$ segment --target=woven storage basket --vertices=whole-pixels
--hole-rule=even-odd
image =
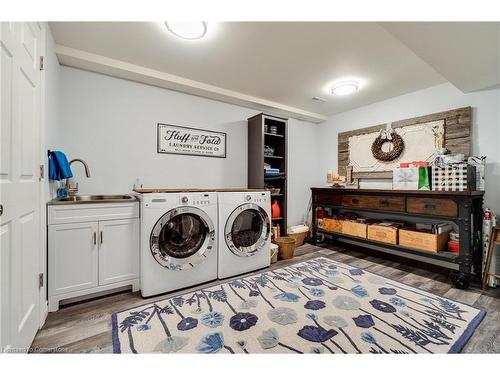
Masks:
[[[293,233],[289,233],[286,235],[294,239],[295,239],[295,247],[298,247],[304,244],[305,239],[308,237],[309,233],[309,231],[303,231],[305,232]]]
[[[294,254],[295,244],[295,239],[287,236],[283,236],[275,239],[274,242],[279,246],[279,250],[278,255],[280,259],[289,259],[293,258]]]
[[[270,253],[271,257],[271,263],[275,263],[278,259],[279,246],[273,243],[271,243]]]

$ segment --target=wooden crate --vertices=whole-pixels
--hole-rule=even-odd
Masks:
[[[369,225],[367,229],[367,235],[368,239],[381,242],[393,244],[398,244],[398,229],[391,226],[385,226],[379,225],[373,224],[375,225]]]
[[[365,224],[352,221],[349,221],[345,220],[342,224],[342,233],[348,235],[354,236],[356,237],[367,238],[367,225]]]
[[[448,232],[443,233],[438,235],[429,233],[421,232],[409,229],[399,229],[399,245],[402,246],[418,250],[432,252],[439,252],[444,251],[449,237]]]
[[[333,232],[342,233],[342,226],[343,220],[334,219],[330,218],[326,218],[322,220],[320,227],[325,230]]]

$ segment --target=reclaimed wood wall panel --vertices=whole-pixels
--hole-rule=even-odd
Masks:
[[[398,128],[423,123],[440,120],[444,120],[444,127],[445,131],[444,138],[444,146],[452,153],[463,153],[466,157],[470,156],[471,148],[471,139],[472,107],[464,107],[456,109],[426,115],[392,122],[392,128]],[[349,137],[364,134],[376,132],[386,128],[387,124],[382,124],[340,133],[338,135],[338,174],[345,175],[345,169],[349,163]],[[392,178],[392,172],[353,172],[353,178],[366,178],[377,179]]]

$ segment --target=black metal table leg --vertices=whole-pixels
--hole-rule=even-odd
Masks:
[[[312,205],[312,221],[311,238],[310,243],[313,245],[317,245],[317,217],[316,212],[317,206],[313,204]]]
[[[471,216],[473,212],[472,202],[468,201],[458,200],[458,206],[459,210],[458,214],[459,239],[460,237],[459,246],[459,256],[458,260],[459,270],[450,272],[450,280],[453,286],[460,289],[466,289],[469,287],[472,269],[472,255],[474,243],[473,237],[471,234]]]

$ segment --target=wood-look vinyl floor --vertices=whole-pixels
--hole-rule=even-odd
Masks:
[[[466,353],[500,353],[500,289],[490,289],[482,292],[478,284],[474,284],[467,290],[459,290],[452,287],[448,280],[449,271],[444,269],[402,258],[346,245],[346,249],[328,244],[319,247],[307,244],[296,249],[295,257],[291,260],[279,261],[270,267],[275,268],[299,262],[319,256],[325,257],[371,271],[392,279],[462,302],[483,307],[487,312],[486,316],[462,351]],[[145,299],[141,298],[140,293],[124,292],[63,307],[58,312],[50,313],[44,326],[37,334],[31,348],[32,352],[39,353],[112,353],[111,324],[111,313],[178,294],[183,294],[199,287],[195,287],[177,292]],[[220,283],[220,280],[205,284],[208,286]]]

